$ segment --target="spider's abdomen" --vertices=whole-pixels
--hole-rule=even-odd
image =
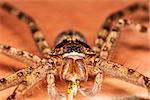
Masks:
[[[57,37],[55,41],[55,46],[56,46],[61,43],[63,42],[65,44],[67,40],[70,41],[74,41],[74,43],[76,39],[77,40],[79,41],[87,44],[86,40],[83,35],[79,32],[78,31],[68,30],[69,31],[64,31],[60,33]]]

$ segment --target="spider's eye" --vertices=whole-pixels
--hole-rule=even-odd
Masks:
[[[81,47],[80,47],[76,45],[69,45],[65,47],[64,50],[65,53],[75,52],[82,53]]]

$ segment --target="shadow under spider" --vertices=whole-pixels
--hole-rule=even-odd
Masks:
[[[21,70],[21,69],[14,66],[12,66],[2,63],[0,63],[0,69],[1,71],[14,73],[20,70]]]
[[[135,16],[134,19],[135,20],[140,23],[145,23],[149,22],[150,19],[149,16],[142,16],[144,17],[139,16]]]
[[[125,46],[131,50],[140,50],[145,52],[149,52],[150,51],[150,47],[149,46],[137,45],[132,45],[128,43],[122,42],[123,43],[121,44]]]

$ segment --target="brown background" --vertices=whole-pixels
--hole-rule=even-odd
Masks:
[[[53,46],[53,42],[56,37],[61,31],[69,29],[74,29],[79,31],[83,33],[87,40],[90,46],[94,46],[94,41],[96,38],[98,29],[106,17],[111,13],[118,10],[131,4],[137,0],[96,0],[55,0],[2,0],[7,1],[23,11],[27,13],[33,17],[41,28],[48,42],[51,47]],[[137,32],[133,32],[127,29],[122,32],[121,38],[113,54],[112,60],[120,63],[126,66],[137,70],[145,75],[150,76],[150,69],[149,58],[150,54],[149,49],[149,35],[145,34],[141,34]],[[8,44],[14,47],[19,48],[23,50],[26,50],[40,56],[40,54],[35,45],[35,44],[27,27],[25,24],[19,21],[13,16],[11,16],[1,10],[0,11],[0,43]],[[103,84],[102,91],[95,98],[87,98],[91,100],[95,100],[103,96],[107,96],[134,95],[134,94],[147,96],[146,89],[141,88],[122,81],[111,78],[105,78]],[[16,68],[21,68],[26,67],[21,64],[7,57],[0,55],[0,78],[11,74],[12,73],[11,67]],[[46,90],[46,86],[39,85],[31,92],[33,92],[32,96],[29,96],[27,100],[34,100],[32,99],[41,100],[48,100],[48,96]],[[130,16],[128,16],[136,21],[148,26],[148,20],[145,20],[145,16],[149,15],[144,13],[140,11]],[[11,94],[14,88],[14,87],[0,92],[0,100],[5,100],[7,96]],[[88,99],[85,97],[79,94],[74,98],[78,100],[82,99]],[[58,86],[63,92],[63,88],[67,88],[64,83],[60,84],[60,82]],[[92,82],[88,82],[89,85]],[[143,1],[145,0],[140,0]]]

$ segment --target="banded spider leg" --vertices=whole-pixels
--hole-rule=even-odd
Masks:
[[[93,58],[96,60],[100,59],[98,60],[100,61],[95,63],[96,65],[95,69],[94,67],[93,70],[98,70],[96,71],[100,70],[106,75],[111,75],[109,76],[114,77],[127,82],[137,85],[141,86],[145,88],[147,88],[148,92],[148,93],[149,95],[150,94],[150,78],[149,78],[138,72],[132,69],[130,69],[117,63],[107,60],[106,60],[102,58],[95,58],[97,57]],[[150,96],[150,95],[147,96],[149,97],[147,98],[150,98],[149,96]]]
[[[122,29],[125,29],[123,28],[128,27],[139,32],[145,33],[149,33],[150,31],[148,28],[138,23],[136,23],[130,20],[126,19],[119,19],[122,17],[126,15],[127,14],[133,13],[134,12],[140,9],[142,9],[147,12],[148,12],[148,10],[147,6],[140,4],[136,3],[132,5],[131,5],[128,7],[124,9],[114,13],[108,17],[107,18],[102,27],[102,31],[99,32],[98,37],[96,41],[96,47],[93,48],[95,51],[99,53],[99,57],[104,59],[108,59],[109,56],[111,56],[110,52],[114,46],[114,45],[118,39]],[[98,83],[95,79],[93,88],[91,89],[82,88],[82,90],[80,89],[81,90],[80,92],[85,95],[86,94],[87,96],[92,93],[93,89],[95,89],[96,90],[94,94],[96,94],[98,91],[99,90],[94,88],[97,87],[95,84],[101,84],[101,82],[102,78],[100,76],[98,81],[101,81]],[[114,24],[113,26],[113,22],[117,22]],[[104,72],[102,71],[102,73],[106,73]],[[99,59],[97,62],[100,61]],[[98,68],[94,69],[95,70]],[[101,72],[100,69],[99,71]]]
[[[46,42],[44,37],[41,31],[34,20],[33,21],[32,17],[21,11],[17,9],[11,5],[7,3],[0,3],[0,8],[9,13],[14,15],[19,19],[24,22],[27,23],[30,29],[33,36],[33,38],[35,41],[37,45],[37,46],[42,53],[43,53],[45,57],[49,57],[49,54],[51,50],[49,47],[47,42]],[[29,66],[33,66],[31,67],[28,68],[31,69],[37,68],[37,64],[42,60],[40,58],[32,54],[25,51],[18,50],[14,48],[12,48],[9,46],[5,46],[4,45],[5,49],[1,50],[2,53],[8,56],[12,56],[11,57],[21,61]],[[21,87],[24,86],[25,88],[24,84],[20,84],[22,85],[19,85],[12,95],[12,96],[8,97],[11,98],[15,96],[13,94],[17,92],[15,92],[16,91]],[[8,51],[10,48],[14,50],[9,50],[12,52],[8,52]],[[13,77],[13,76],[9,76],[12,77]],[[51,91],[52,92],[55,90]],[[13,75],[15,76],[17,75]],[[11,77],[10,79],[12,79]],[[49,86],[51,85],[47,85]],[[48,88],[49,91],[49,87]],[[50,94],[50,91],[49,92]]]
[[[106,58],[104,59],[108,58],[108,57],[110,54],[110,52],[114,46],[119,37],[120,34],[122,30],[123,29],[127,27],[132,28],[130,29],[135,30],[142,33],[149,33],[149,28],[146,27],[138,23],[136,23],[130,20],[126,19],[119,19],[116,23],[116,25],[112,26],[112,27],[111,31],[110,31],[108,36],[107,36],[106,40],[103,44],[101,48],[100,56],[103,58]]]
[[[112,29],[109,34],[107,38],[105,43],[104,43],[102,47],[103,51],[100,52],[100,55],[97,56],[102,56],[102,58],[99,58],[100,59],[104,58],[108,57],[110,51],[115,42],[118,37],[118,36],[122,29],[123,28],[126,26],[131,26],[138,31],[146,33],[148,33],[148,28],[142,25],[138,24],[135,23],[129,20],[121,19],[120,19],[115,26],[112,27]],[[98,92],[98,85],[101,85],[102,81],[102,78],[99,76],[98,78],[99,73],[96,75],[95,82],[94,80],[94,85],[92,89],[87,89],[83,88],[81,92],[82,94],[91,95],[89,94],[93,93],[93,95],[97,93]],[[122,67],[119,69],[126,71],[127,69],[128,68],[124,69]],[[111,72],[109,71],[110,74],[116,73],[112,70]],[[101,73],[101,70],[99,70],[104,68],[101,68],[101,65],[98,71]],[[100,62],[100,60],[98,60],[98,59],[97,57],[96,62]],[[123,81],[125,76],[122,77],[121,76],[120,79],[122,78]],[[108,70],[103,71],[102,69],[102,73],[106,73],[104,72]],[[96,93],[92,92],[94,88],[95,92]],[[136,73],[139,73],[137,72],[132,70],[132,71]],[[139,84],[145,84],[143,83],[136,83]],[[97,68],[96,68],[92,70],[97,70]],[[123,72],[119,72],[120,75]],[[140,76],[141,76],[140,74],[139,77],[137,78],[141,78]],[[129,69],[130,71],[131,71],[131,69]],[[127,74],[129,73],[124,73]],[[135,78],[134,76],[133,79]],[[119,66],[121,66],[120,64]],[[145,77],[144,75],[143,77]],[[96,86],[97,88],[95,88]],[[115,77],[115,74],[114,75]]]
[[[109,34],[112,29],[113,24],[120,19],[121,19],[125,16],[133,13],[139,10],[143,10],[144,12],[148,12],[149,10],[148,11],[148,6],[145,5],[140,3],[135,3],[125,8],[113,13],[107,17],[103,24],[102,25],[102,30],[101,28],[98,32],[97,40],[96,38],[94,49],[93,47],[94,51],[95,51],[101,54],[100,56],[106,59],[107,58],[109,58],[107,57],[112,55],[108,54],[108,52],[112,51],[110,50],[112,49],[106,50],[107,48],[103,45],[105,45],[108,39],[107,38]],[[142,30],[145,29],[145,33],[146,31],[145,27],[142,27]],[[119,38],[119,33],[117,36],[116,38]],[[103,53],[103,52],[107,52],[107,53]],[[116,42],[112,43],[115,44],[115,43]]]
[[[16,98],[22,98],[23,95],[30,89],[39,81],[45,78],[45,77],[47,78],[48,88],[47,86],[48,92],[53,99],[55,98],[60,99],[64,98],[65,96],[57,92],[54,81],[54,75],[56,75],[56,70],[54,64],[53,66],[54,61],[51,59],[50,58],[47,60],[43,58],[44,59],[41,59],[37,56],[30,53],[26,51],[22,51],[20,50],[7,45],[4,45],[0,44],[0,53],[4,53],[2,54],[9,56],[18,60],[26,64],[28,67],[18,71],[15,73],[5,78],[0,79],[0,90],[2,90],[12,86],[18,85],[17,87],[12,94],[6,99],[9,100],[14,100]],[[58,95],[59,96],[61,97],[58,98]]]
[[[47,57],[51,50],[43,35],[43,34],[40,29],[37,25],[35,21],[34,21],[32,17],[21,11],[17,9],[11,5],[7,3],[3,2],[5,3],[1,3],[0,1],[0,8],[5,11],[13,15],[14,15],[20,20],[24,22],[28,25],[31,32],[34,40],[37,45],[38,49],[43,53],[45,57]]]

